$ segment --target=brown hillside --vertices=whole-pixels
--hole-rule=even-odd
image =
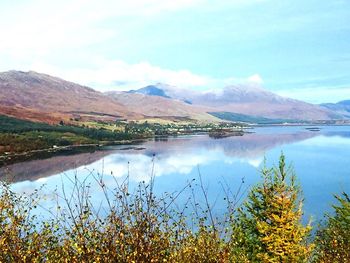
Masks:
[[[118,118],[125,118],[129,119],[140,118],[141,115],[130,112],[126,107],[120,104],[103,94],[90,88],[47,75],[34,72],[9,71],[0,73],[0,114],[3,114],[24,119],[54,123],[60,120],[68,121],[72,118],[93,119],[101,119],[114,120]]]
[[[210,108],[210,112],[229,112],[258,116],[275,119],[317,120],[328,120],[341,118],[341,116],[332,111],[319,106],[301,101],[280,96],[257,85],[248,84],[244,85],[236,85],[228,86],[222,89],[217,89],[213,91],[207,91],[203,92],[197,91],[191,91],[162,84],[157,84],[156,87],[163,89],[166,94],[171,97],[177,99],[190,101],[193,105]]]
[[[179,100],[172,99],[159,96],[154,96],[142,94],[135,93],[117,92],[108,92],[107,95],[113,98],[119,103],[129,108],[132,111],[141,114],[145,115],[145,117],[171,119],[175,117],[180,118],[186,118],[194,120],[204,121],[217,121],[216,118],[206,113],[207,109],[202,107],[191,105]]]

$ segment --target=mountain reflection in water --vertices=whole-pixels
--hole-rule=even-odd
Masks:
[[[215,208],[220,213],[226,209],[225,202],[216,202],[223,198],[222,182],[234,192],[238,189],[244,177],[244,190],[261,181],[260,170],[266,157],[266,162],[269,167],[277,163],[279,156],[283,150],[288,162],[293,165],[299,182],[303,190],[305,217],[313,216],[315,220],[320,219],[325,211],[330,211],[334,199],[333,194],[338,194],[344,191],[350,193],[350,173],[348,169],[350,162],[350,127],[323,127],[317,132],[307,130],[303,127],[267,127],[254,129],[254,133],[241,136],[218,139],[212,139],[205,135],[188,136],[147,141],[134,147],[126,146],[119,146],[111,147],[107,150],[68,156],[58,156],[47,159],[18,163],[0,168],[0,175],[4,180],[10,174],[13,181],[12,189],[17,192],[24,192],[29,193],[45,184],[42,190],[46,195],[52,196],[54,191],[65,185],[68,190],[71,179],[76,176],[92,185],[90,190],[93,203],[100,204],[103,194],[96,183],[93,175],[104,175],[105,184],[113,188],[116,182],[122,182],[129,174],[130,190],[134,189],[140,181],[149,181],[152,170],[156,178],[154,191],[156,195],[161,195],[165,192],[177,192],[201,173],[204,183],[208,188],[209,201],[217,204]],[[179,204],[186,202],[189,195],[183,194],[178,199]],[[48,202],[47,207],[56,205]]]
[[[169,138],[166,140],[153,140],[145,142],[141,147],[136,150],[132,147],[115,147],[115,150],[101,151],[65,156],[58,156],[40,160],[35,160],[17,163],[0,168],[0,176],[14,183],[28,180],[32,181],[81,167],[89,167],[98,170],[102,167],[98,161],[104,158],[104,171],[109,173],[113,171],[115,175],[124,176],[127,172],[125,164],[130,163],[131,169],[136,173],[131,173],[131,179],[136,180],[145,180],[148,173],[149,165],[155,153],[156,157],[156,164],[158,167],[158,176],[178,170],[181,173],[186,173],[197,165],[212,161],[217,160],[219,156],[225,156],[225,160],[231,157],[243,159],[258,166],[267,151],[281,145],[301,141],[318,135],[310,132],[302,132],[290,134],[263,134],[253,133],[242,136],[224,138],[220,139],[212,139],[205,135],[174,138]]]

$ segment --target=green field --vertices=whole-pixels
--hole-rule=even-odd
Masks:
[[[49,125],[45,123],[39,123],[17,119],[5,116],[0,116],[0,155],[6,152],[13,153],[24,152],[34,150],[50,148],[56,146],[81,145],[86,144],[96,144],[102,142],[109,142],[135,139],[141,137],[134,134],[123,132],[115,132],[102,128],[96,129],[76,126],[62,125]]]
[[[157,136],[166,136],[181,135],[199,133],[206,133],[213,130],[230,129],[237,129],[243,125],[231,122],[221,123],[160,123],[144,121],[140,122],[131,121],[129,122],[122,121],[110,122],[78,122],[73,125],[67,125],[63,123],[60,125],[51,125],[44,123],[33,122],[14,118],[6,116],[0,116],[0,155],[4,154],[21,153],[35,150],[39,150],[62,146],[100,144],[112,144],[118,142],[132,141],[132,140],[149,138]]]

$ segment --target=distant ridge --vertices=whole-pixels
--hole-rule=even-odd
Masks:
[[[343,116],[323,107],[292,99],[280,96],[264,89],[257,85],[250,84],[240,85],[232,85],[224,88],[211,91],[196,91],[187,89],[183,89],[164,84],[158,83],[158,84],[131,91],[128,93],[137,93],[155,96],[165,96],[174,100],[181,101],[198,109],[199,108],[217,117],[223,115],[214,113],[227,113],[224,115],[231,113],[231,116],[238,116],[238,121],[242,115],[249,116],[259,116],[263,118],[294,121],[299,120],[306,120],[310,121],[317,120],[341,119]],[[127,102],[123,102],[123,98],[119,98],[118,102],[127,105]]]
[[[131,90],[127,92],[130,93],[135,93],[147,95],[154,96],[158,96],[166,98],[170,98],[170,96],[166,95],[165,91],[158,87],[154,85],[150,85],[143,88],[136,90]]]
[[[143,115],[148,118],[158,118],[170,120],[176,120],[180,119],[184,120],[213,121],[219,121],[219,119],[207,113],[206,108],[191,105],[179,100],[172,99],[168,97],[166,97],[155,95],[146,95],[141,93],[133,92],[107,92],[106,94],[120,104],[121,104],[128,108],[132,111]]]
[[[350,100],[345,100],[335,103],[324,103],[319,105],[325,108],[333,111],[344,116],[345,117],[350,118]]]

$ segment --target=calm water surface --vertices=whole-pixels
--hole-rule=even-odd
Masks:
[[[265,157],[268,165],[276,165],[282,150],[286,156],[288,162],[292,163],[300,184],[303,190],[305,217],[313,217],[315,221],[321,219],[324,213],[330,210],[330,206],[334,201],[333,194],[338,194],[344,191],[350,193],[350,127],[340,126],[322,127],[319,132],[309,131],[302,127],[267,127],[253,129],[254,133],[245,135],[241,137],[232,137],[220,139],[212,139],[205,135],[170,138],[166,140],[152,140],[138,145],[133,148],[129,146],[118,146],[107,150],[70,156],[60,156],[47,159],[19,163],[6,167],[0,168],[0,175],[3,179],[10,174],[14,177],[12,187],[15,191],[29,193],[44,184],[43,191],[50,196],[56,187],[59,192],[63,185],[69,190],[70,184],[68,180],[76,175],[80,180],[86,179],[92,185],[91,189],[92,201],[96,204],[100,204],[103,194],[91,175],[103,175],[107,185],[113,186],[116,178],[120,183],[129,174],[131,188],[135,187],[139,181],[149,181],[153,169],[155,177],[155,192],[159,195],[165,192],[177,192],[193,179],[198,179],[200,172],[211,202],[215,204],[214,210],[219,213],[225,210],[223,199],[223,184],[230,187],[232,191],[236,193],[243,179],[243,189],[247,189],[261,180],[259,171],[262,167]],[[184,204],[190,195],[186,190],[177,201],[180,206]],[[49,208],[54,202],[46,201]],[[198,192],[199,202],[202,195]]]

